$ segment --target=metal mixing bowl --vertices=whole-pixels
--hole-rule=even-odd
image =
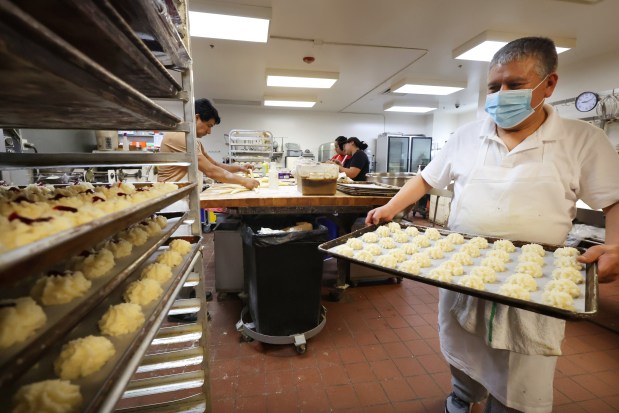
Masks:
[[[416,175],[416,173],[405,172],[389,173],[383,172],[385,173],[368,173],[366,176],[368,182],[381,183],[395,186],[400,187],[404,186],[407,181]]]

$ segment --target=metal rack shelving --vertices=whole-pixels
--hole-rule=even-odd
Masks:
[[[188,17],[185,0],[165,2],[105,0],[34,1],[0,0],[0,37],[4,45],[0,50],[0,127],[47,129],[94,129],[186,131],[188,154],[137,153],[55,154],[0,154],[0,169],[156,165],[171,164],[187,166],[190,183],[197,178],[193,105],[193,84],[187,25]],[[84,411],[109,412],[115,410],[118,400],[146,384],[148,394],[187,387],[187,383],[199,393],[191,398],[143,408],[147,411],[190,409],[194,411],[210,411],[210,397],[206,351],[207,329],[205,291],[202,274],[201,235],[197,185],[191,184],[168,196],[135,207],[111,220],[93,223],[85,233],[65,234],[58,246],[44,239],[36,253],[42,259],[32,259],[32,246],[26,246],[25,255],[1,254],[0,259],[3,288],[25,291],[12,277],[4,277],[9,270],[23,269],[28,258],[33,266],[26,270],[32,274],[52,264],[55,257],[65,257],[85,244],[92,245],[182,198],[188,198],[190,207],[186,213],[196,245],[165,289],[163,297],[152,305],[146,323],[136,334],[134,344],[121,348],[122,354],[100,372],[105,377],[100,390],[94,391],[89,379],[84,381]],[[119,268],[107,288],[98,289],[93,300],[80,311],[60,321],[65,332],[94,326],[93,320],[112,299],[119,300],[120,288],[136,275],[136,267],[169,238],[170,232],[166,232],[137,259]],[[178,363],[188,361],[200,369],[198,378],[166,375],[165,365],[150,357],[144,360],[144,365],[163,374],[162,378],[169,386],[148,387],[147,382],[131,380],[149,346],[167,342],[192,342],[186,354],[176,352],[170,355]],[[20,385],[40,378],[31,372],[49,365],[49,352],[60,347],[68,336],[55,330],[38,352],[26,347],[27,364],[35,367],[28,372],[10,367],[10,363],[23,363],[19,358],[0,365],[0,378],[14,377]],[[169,312],[179,313],[198,310],[198,323],[177,328],[158,328]],[[180,100],[183,106],[182,117],[176,116],[154,102],[152,98]],[[195,287],[198,300],[174,300],[182,287]],[[179,70],[180,78],[170,75],[168,69]],[[0,410],[11,409],[7,403]],[[169,9],[162,13],[162,4]]]
[[[273,138],[272,133],[268,131],[252,130],[231,130],[229,133],[229,158],[231,163],[254,162],[254,163],[271,162],[273,155]]]

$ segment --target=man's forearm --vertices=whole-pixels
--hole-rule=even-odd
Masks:
[[[604,209],[606,226],[605,234],[605,243],[619,245],[619,203],[615,203],[615,204],[609,207]]]

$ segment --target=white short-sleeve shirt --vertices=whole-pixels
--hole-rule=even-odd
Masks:
[[[438,154],[422,172],[422,176],[429,185],[436,188],[444,188],[454,180],[454,197],[452,205],[457,205],[458,197],[467,181],[479,155],[481,146],[485,139],[490,139],[490,145],[483,161],[485,165],[509,167],[531,162],[540,162],[544,151],[542,140],[551,142],[555,165],[560,175],[565,191],[566,199],[573,203],[570,219],[574,219],[576,212],[575,202],[580,198],[592,208],[597,209],[605,208],[619,201],[619,158],[608,138],[602,130],[583,121],[560,118],[551,105],[545,105],[544,109],[549,116],[539,129],[527,138],[510,152],[496,133],[495,123],[489,117],[463,126],[457,130]]]

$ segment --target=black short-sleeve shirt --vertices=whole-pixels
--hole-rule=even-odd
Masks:
[[[348,168],[353,167],[359,168],[361,170],[359,174],[352,180],[357,181],[366,181],[366,175],[369,171],[369,160],[367,156],[364,151],[359,149],[354,153],[350,159],[346,161],[349,164],[344,166]]]

